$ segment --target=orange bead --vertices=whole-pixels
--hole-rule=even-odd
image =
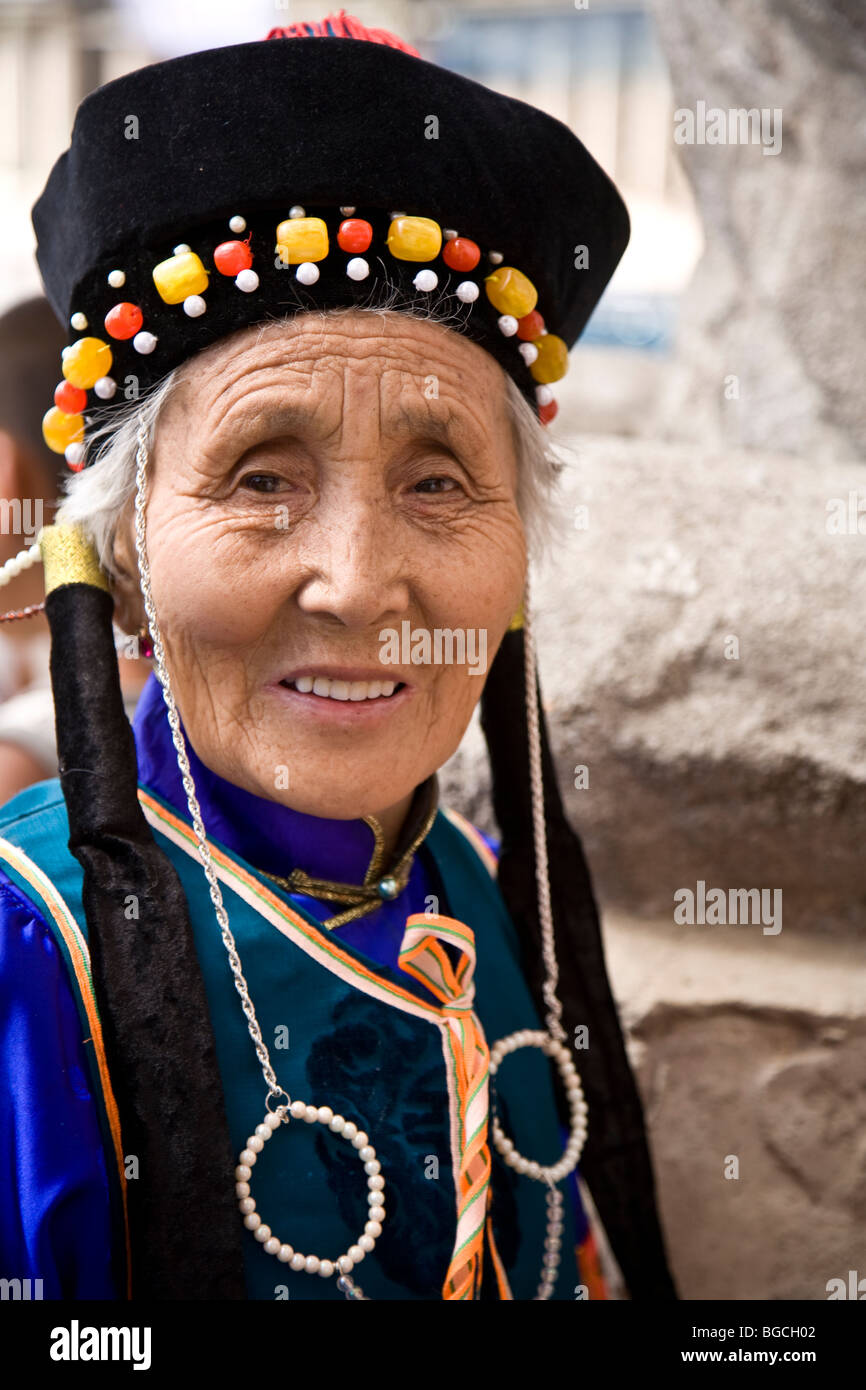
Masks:
[[[446,242],[441,256],[450,269],[462,272],[468,272],[475,268],[480,260],[481,252],[477,244],[469,238],[457,237]]]
[[[106,331],[111,337],[121,340],[127,340],[135,336],[141,329],[143,322],[143,315],[141,309],[135,304],[128,302],[122,302],[115,305],[106,316],[104,322]]]
[[[222,275],[234,278],[243,270],[251,268],[253,260],[253,254],[246,242],[235,240],[229,240],[218,245],[215,249],[213,255],[214,263],[217,269]]]
[[[545,425],[549,423],[556,415],[558,411],[558,405],[555,399],[548,403],[538,407],[538,414],[540,422]]]
[[[537,301],[537,290],[528,277],[514,267],[502,266],[485,278],[485,288],[488,299],[495,309],[502,315],[511,315],[519,320],[533,310]]]
[[[568,348],[564,341],[556,335],[547,333],[533,341],[538,353],[537,359],[530,365],[530,371],[535,381],[545,384],[561,379],[568,371]]]
[[[49,449],[62,455],[70,444],[84,442],[84,421],[80,414],[67,414],[53,406],[46,412],[42,422],[43,437]]]
[[[524,341],[534,341],[544,330],[545,326],[543,317],[537,310],[533,310],[518,320],[517,336]]]
[[[65,350],[62,360],[62,374],[72,385],[85,390],[92,388],[99,379],[109,374],[113,359],[111,348],[106,342],[94,337],[86,337],[79,340]]]
[[[373,227],[368,221],[361,219],[346,219],[340,225],[337,238],[338,244],[343,251],[356,255],[365,252],[371,245],[373,234]]]
[[[82,411],[87,403],[87,393],[64,379],[56,388],[54,394],[54,402],[58,410],[68,415],[76,414]]]

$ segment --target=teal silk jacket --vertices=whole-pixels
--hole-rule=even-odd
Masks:
[[[453,1036],[443,1004],[423,982],[396,965],[379,962],[331,929],[239,855],[210,840],[228,915],[260,1025],[280,1084],[292,1097],[330,1108],[366,1131],[381,1163],[387,1215],[374,1251],[353,1269],[353,1279],[371,1299],[440,1299],[455,1245],[460,1154],[455,1134]],[[82,870],[69,850],[66,809],[57,780],[29,788],[0,813],[0,868],[3,884],[50,932],[74,995],[89,1087],[98,1116],[105,1208],[114,1271],[125,1271],[124,1186],[136,1180],[136,1156],[124,1152],[89,972],[87,929],[81,902]],[[541,1026],[520,966],[517,937],[495,880],[495,859],[476,830],[454,813],[439,810],[419,853],[427,878],[444,897],[430,923],[449,917],[471,928],[475,944],[474,1010],[489,1046],[513,1031]],[[368,1218],[366,1177],[355,1147],[323,1126],[293,1119],[269,1140],[252,1172],[251,1186],[259,1214],[281,1241],[331,1261],[356,1243]],[[138,797],[158,842],[176,869],[186,895],[211,1016],[232,1143],[238,1155],[265,1114],[266,1089],[231,974],[189,822],[165,799],[142,785]],[[485,1241],[485,1297],[532,1299],[539,1283],[546,1230],[545,1188],[505,1165],[492,1144],[490,1220],[494,1242]],[[519,1151],[545,1165],[557,1161],[564,1144],[555,1109],[550,1062],[535,1048],[508,1056],[490,1083],[490,1104]],[[335,1278],[318,1278],[280,1262],[244,1232],[247,1296],[261,1300],[342,1299]],[[559,1187],[565,1196],[563,1253],[554,1298],[587,1297],[587,1253],[593,1244],[573,1178]],[[94,1230],[92,1218],[64,1232],[63,1261],[87,1260]],[[19,1245],[34,1277],[51,1276],[33,1253],[40,1242],[25,1231]],[[28,1081],[34,1114],[46,1079],[33,1072]],[[115,1297],[125,1297],[122,1277],[115,1278]],[[17,1219],[0,1212],[0,1226]]]

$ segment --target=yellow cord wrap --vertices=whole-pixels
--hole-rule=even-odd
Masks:
[[[110,592],[107,578],[98,561],[95,549],[76,524],[58,524],[44,527],[41,533],[40,544],[42,555],[46,596],[55,589],[67,584],[84,583]]]
[[[521,602],[520,606],[509,624],[508,631],[521,630],[524,626],[524,604]]]

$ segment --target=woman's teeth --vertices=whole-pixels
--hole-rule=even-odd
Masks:
[[[327,698],[343,701],[360,701],[392,696],[399,682],[391,681],[356,681],[350,682],[320,677],[304,676],[286,684],[300,693],[310,693]]]

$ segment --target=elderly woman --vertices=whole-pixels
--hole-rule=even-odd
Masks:
[[[0,1088],[8,1146],[0,1198],[0,1274],[39,1279],[51,1297],[497,1299],[604,1297],[621,1272],[631,1297],[671,1297],[640,1110],[608,986],[588,874],[556,793],[528,636],[527,553],[543,533],[555,467],[542,430],[555,408],[550,389],[627,241],[627,218],[615,190],[570,131],[541,113],[426,63],[399,41],[342,16],[250,44],[196,55],[136,72],[90,96],[34,214],[46,290],[74,332],[44,433],[74,472],[58,521],[12,568],[44,559],[61,775],[20,795],[0,814],[0,926],[7,1047]],[[479,699],[491,757],[502,856],[462,818],[438,808],[436,772],[457,748]],[[155,663],[129,732],[118,689],[112,621]]]

